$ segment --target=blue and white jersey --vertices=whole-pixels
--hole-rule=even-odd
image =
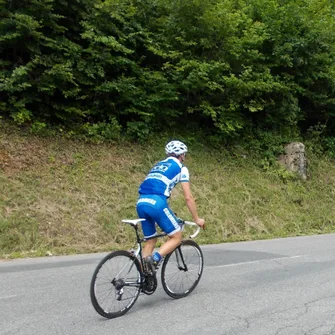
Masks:
[[[166,159],[161,161],[154,166],[149,173],[146,178],[142,183],[139,188],[139,192],[141,195],[146,194],[165,195],[163,196],[169,197],[172,190],[178,182],[189,182],[189,172],[187,168],[181,164],[177,158],[173,157],[169,157]]]

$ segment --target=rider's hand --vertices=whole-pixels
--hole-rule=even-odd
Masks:
[[[201,218],[199,218],[195,221],[197,225],[204,229],[205,229],[205,220]]]

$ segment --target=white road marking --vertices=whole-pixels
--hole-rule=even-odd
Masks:
[[[258,260],[246,262],[241,262],[228,264],[215,266],[210,266],[206,267],[206,271],[208,269],[215,269],[227,267],[231,267],[235,266],[252,264],[259,263],[266,261],[272,261],[290,259],[299,258],[304,256],[306,255],[297,255],[295,256],[291,256],[275,258],[265,259]]]
[[[11,296],[6,296],[0,297],[0,300],[5,299],[7,299],[17,297],[17,295],[9,295]]]

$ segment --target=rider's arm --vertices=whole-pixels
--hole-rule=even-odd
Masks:
[[[181,184],[183,191],[186,204],[193,218],[195,223],[196,223],[201,227],[205,226],[204,225],[204,220],[200,218],[199,217],[197,211],[197,207],[190,188],[190,183],[188,182],[181,182]]]

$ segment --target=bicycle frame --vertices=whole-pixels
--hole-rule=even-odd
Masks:
[[[156,272],[152,273],[147,267],[146,261],[143,256],[143,243],[150,240],[166,237],[167,233],[160,233],[149,238],[143,237],[142,231],[139,224],[144,219],[137,219],[133,220],[122,220],[122,222],[129,224],[135,229],[136,241],[131,251],[121,250],[113,251],[104,257],[97,266],[93,274],[90,287],[90,295],[93,306],[98,313],[107,318],[114,318],[125,314],[134,304],[141,292],[147,295],[153,294],[157,288],[157,281]],[[196,242],[186,239],[174,250],[163,258],[161,272],[161,279],[163,288],[169,296],[176,299],[184,297],[191,293],[198,283],[201,277],[203,268],[203,257],[202,252],[199,246]],[[185,224],[197,226],[194,222],[181,221],[181,225]],[[189,237],[194,238],[200,230],[199,226],[196,231]],[[177,284],[184,281],[187,286]],[[193,265],[194,258],[197,262]],[[190,270],[191,274],[186,273]],[[115,303],[112,302],[114,297]],[[176,285],[176,278],[178,281]]]
[[[143,246],[142,248],[142,243],[149,240],[153,239],[160,238],[167,236],[167,234],[165,233],[158,234],[154,236],[147,238],[141,238],[138,227],[137,225],[131,224],[135,231],[136,237],[137,249],[133,251],[132,252],[132,253],[135,257],[140,259],[141,269],[142,269],[141,274],[142,275],[144,275],[145,271],[143,271],[144,267],[144,262],[142,254]]]
[[[143,290],[145,279],[147,275],[145,268],[144,260],[142,254],[143,246],[142,248],[142,243],[149,240],[154,239],[162,238],[168,235],[165,233],[161,233],[148,238],[142,237],[140,235],[138,223],[144,220],[142,219],[138,219],[136,220],[122,220],[122,222],[129,224],[134,228],[136,236],[137,249],[135,251],[134,248],[131,252],[134,257],[134,260],[129,268],[129,272],[130,272],[135,263],[135,259],[139,259],[141,270],[140,269],[141,283],[127,282],[122,282],[123,286],[140,286]],[[183,270],[185,272],[189,270],[185,262],[183,254],[181,250],[180,246],[178,246],[175,253],[178,265],[179,270]],[[182,224],[192,225],[193,226],[198,226],[194,222],[187,221],[183,221]],[[193,238],[196,237],[200,231],[200,227],[197,227],[196,232],[189,237]],[[119,293],[122,295],[122,288]]]

